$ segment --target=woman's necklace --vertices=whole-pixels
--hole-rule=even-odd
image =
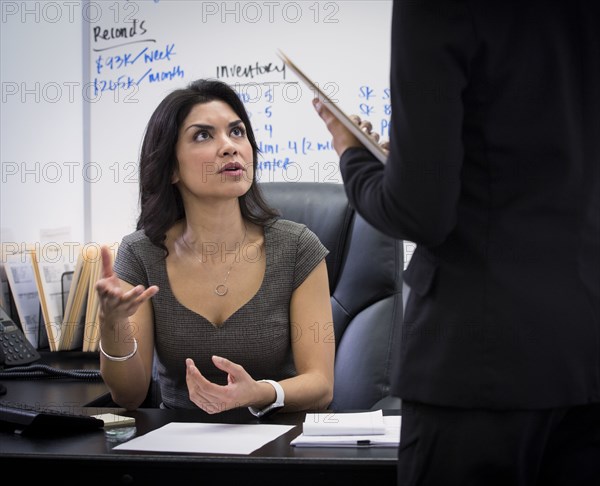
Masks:
[[[225,296],[228,292],[228,288],[226,284],[234,264],[238,260],[241,249],[245,242],[247,234],[247,226],[244,222],[244,227],[245,229],[243,238],[235,258],[230,266],[224,279],[222,283],[216,285],[214,289],[215,294],[219,296]],[[199,262],[203,265],[203,260],[199,257],[196,251],[189,245],[185,239],[183,231],[182,232],[181,237],[185,245]]]

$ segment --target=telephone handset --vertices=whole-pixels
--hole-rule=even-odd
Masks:
[[[0,309],[0,368],[5,367],[27,365],[40,359],[40,355],[33,345],[28,341],[19,327],[15,324],[1,306]]]

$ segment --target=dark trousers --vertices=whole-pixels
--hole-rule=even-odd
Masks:
[[[559,409],[498,411],[441,407],[403,401],[401,438],[398,466],[398,486],[600,486],[600,403]]]

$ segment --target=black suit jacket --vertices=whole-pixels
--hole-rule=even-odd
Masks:
[[[392,112],[390,157],[384,167],[364,149],[349,149],[342,155],[341,169],[348,196],[355,207],[372,225],[395,237],[418,243],[404,278],[413,289],[406,309],[396,393],[403,399],[450,406],[500,408],[546,408],[600,401],[600,2],[590,0],[404,1],[394,2],[391,71]]]

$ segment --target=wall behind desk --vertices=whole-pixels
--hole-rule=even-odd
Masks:
[[[171,91],[201,77],[218,78],[234,86],[247,106],[262,153],[257,174],[261,181],[300,181],[341,182],[337,156],[331,146],[329,133],[311,106],[312,94],[275,54],[280,48],[348,112],[369,117],[384,138],[388,137],[389,107],[389,53],[392,1],[266,1],[210,2],[187,0],[118,1],[51,2],[61,7],[64,21],[67,13],[73,12],[70,33],[56,32],[36,41],[41,49],[54,45],[57,71],[64,73],[70,57],[80,77],[70,75],[69,80],[80,83],[75,101],[62,107],[45,103],[56,116],[43,115],[47,129],[52,135],[45,142],[54,154],[79,149],[78,156],[68,155],[69,160],[81,163],[73,182],[55,185],[55,199],[67,201],[58,209],[72,221],[75,237],[81,234],[86,241],[119,242],[123,235],[134,230],[138,209],[138,154],[147,120],[161,99]],[[48,217],[56,208],[52,204],[30,205],[40,184],[24,183],[6,170],[14,167],[4,164],[16,158],[25,162],[39,157],[30,145],[36,141],[30,130],[7,130],[3,112],[2,135],[2,226],[17,238],[29,238],[55,220]],[[11,28],[15,43],[29,41],[44,24],[28,23],[24,29]],[[40,108],[29,100],[18,103],[11,97],[10,112],[21,117]],[[3,20],[14,27],[16,14],[7,15],[3,4]],[[6,78],[4,57],[7,49],[2,35],[3,91]],[[6,208],[4,192],[6,187],[16,203]],[[56,134],[75,134],[80,146]],[[33,2],[7,2],[16,9]],[[21,57],[10,62],[26,63]],[[76,114],[67,112],[75,106]],[[46,21],[48,29],[55,25]]]

